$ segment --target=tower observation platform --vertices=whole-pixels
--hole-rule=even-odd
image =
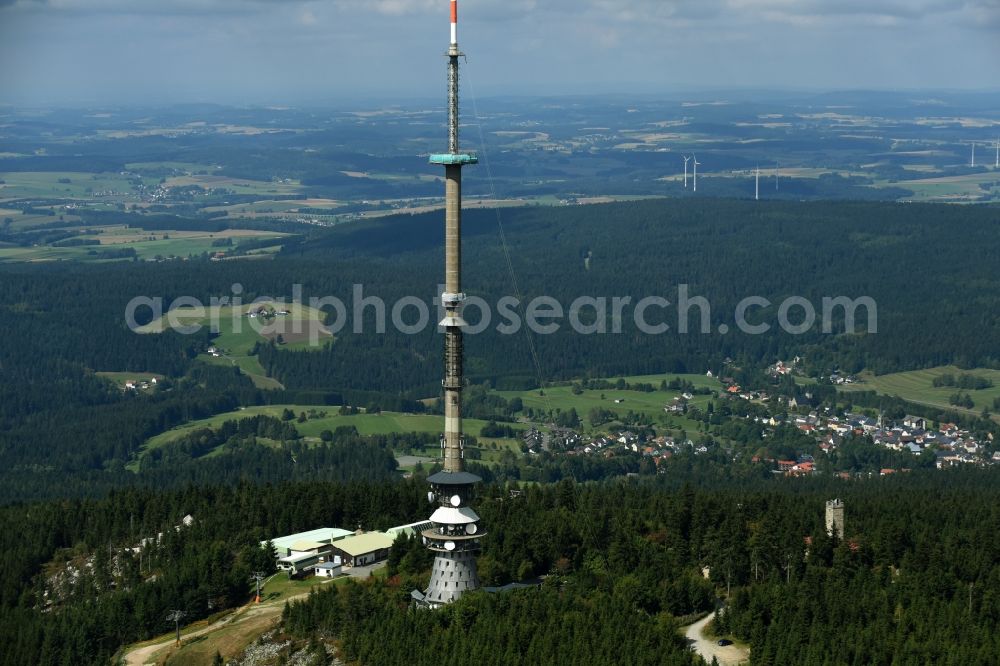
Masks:
[[[431,164],[447,166],[452,165],[463,165],[478,164],[478,156],[467,153],[458,154],[448,153],[442,154],[434,154],[430,156],[429,161]]]

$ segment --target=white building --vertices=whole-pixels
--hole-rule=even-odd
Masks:
[[[333,578],[342,575],[342,562],[340,556],[334,556],[333,561],[327,561],[316,564],[314,570],[317,577]]]
[[[325,527],[271,539],[278,558],[292,554],[292,547],[302,542],[312,542],[324,544],[329,544],[354,534],[354,532],[337,528],[329,528]],[[267,546],[267,541],[261,541],[261,547]]]

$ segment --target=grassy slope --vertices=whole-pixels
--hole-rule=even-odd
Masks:
[[[993,409],[993,400],[1000,396],[1000,371],[987,369],[963,370],[953,366],[943,366],[935,368],[876,376],[866,373],[861,375],[862,383],[851,385],[841,389],[845,391],[874,390],[883,394],[896,396],[912,402],[954,410],[979,412],[984,408]],[[974,410],[963,410],[949,404],[949,397],[960,390],[954,387],[933,387],[933,379],[947,373],[955,374],[956,378],[963,373],[967,373],[993,380],[994,387],[977,391],[960,391],[970,395],[975,405]]]
[[[326,416],[308,419],[302,423],[295,421],[296,429],[306,438],[318,439],[322,431],[352,424],[363,435],[417,432],[438,433],[442,431],[442,418],[436,415],[419,415],[385,412],[378,414],[339,415],[337,407],[323,407],[300,405],[268,405],[251,407],[188,423],[151,438],[142,449],[147,450],[166,445],[199,428],[217,428],[225,421],[246,418],[262,414],[280,418],[285,408],[290,409],[297,415],[311,410],[326,412]],[[597,406],[623,416],[630,411],[644,413],[675,429],[697,430],[698,424],[680,415],[665,415],[662,408],[680,393],[676,391],[656,391],[649,393],[613,390],[587,390],[575,396],[569,386],[547,387],[544,397],[538,395],[538,391],[516,392],[497,392],[506,398],[521,397],[526,407],[569,410],[574,407],[584,420],[590,409]],[[519,444],[516,440],[480,438],[479,433],[487,421],[477,419],[464,419],[464,431],[479,438],[484,462],[496,461],[505,449],[515,450]],[[629,383],[643,382],[658,385],[662,379],[670,380],[678,375],[652,375],[626,378]],[[681,375],[697,386],[719,388],[716,380],[698,375]],[[702,407],[710,400],[710,396],[696,396],[692,403]],[[422,451],[425,456],[436,457],[439,448],[432,446]],[[510,424],[517,430],[528,429],[527,423]],[[614,404],[615,398],[625,398],[621,404]]]
[[[308,420],[303,423],[293,422],[299,433],[308,438],[318,438],[323,430],[334,430],[338,427],[352,425],[363,435],[418,432],[439,433],[443,430],[443,418],[435,415],[420,415],[386,412],[379,414],[338,415],[338,407],[323,407],[300,405],[268,405],[251,407],[188,423],[151,438],[145,445],[145,450],[165,445],[178,439],[198,428],[218,428],[224,421],[247,418],[261,414],[279,418],[285,408],[290,409],[297,415],[311,410],[326,411],[328,416]],[[464,419],[464,427],[469,434],[476,435],[487,422],[479,419]],[[528,427],[523,424],[513,424],[515,428],[522,429]]]
[[[629,411],[645,414],[656,419],[663,417],[676,428],[696,429],[697,424],[679,415],[666,415],[662,409],[676,397],[680,395],[680,391],[662,391],[644,392],[612,389],[598,390],[584,390],[580,395],[574,395],[570,386],[546,387],[543,397],[538,390],[525,392],[507,391],[498,393],[508,399],[520,396],[525,406],[540,410],[567,410],[575,408],[579,416],[586,422],[590,410],[596,406],[624,417]],[[625,377],[627,384],[648,383],[658,388],[661,381],[680,377],[699,387],[704,387],[718,390],[720,386],[717,380],[703,375],[677,375],[665,374]],[[690,403],[703,408],[709,401],[710,396],[696,395]],[[623,403],[615,404],[615,399],[623,399]]]
[[[207,633],[193,636],[189,635],[211,625],[215,621],[202,621],[194,623],[182,629],[182,645],[178,649],[171,644],[172,634],[165,634],[150,641],[132,646],[132,648],[154,643],[168,643],[153,656],[156,664],[210,664],[217,651],[227,658],[236,657],[252,642],[276,622],[286,601],[309,593],[310,589],[339,584],[347,580],[347,576],[332,580],[322,580],[314,577],[298,580],[290,580],[283,574],[277,574],[268,580],[262,590],[262,604],[245,606],[229,614],[226,621]]]
[[[244,304],[239,310],[230,306],[218,307],[205,307],[201,314],[187,308],[177,309],[176,319],[182,325],[200,325],[204,327],[216,326],[218,334],[212,343],[224,351],[224,355],[219,357],[204,355],[204,360],[210,363],[222,365],[236,365],[251,378],[258,388],[269,389],[283,388],[280,382],[268,376],[256,357],[249,354],[256,343],[265,341],[268,334],[283,333],[290,339],[285,343],[285,348],[306,348],[310,346],[309,339],[295,340],[293,335],[296,322],[301,322],[303,332],[321,323],[321,312],[305,305],[291,303],[281,306],[289,311],[289,315],[275,318],[272,323],[264,325],[258,320],[243,316],[250,306]],[[138,332],[154,334],[169,326],[168,314],[141,328]],[[321,345],[331,340],[330,336],[320,335],[316,338]]]

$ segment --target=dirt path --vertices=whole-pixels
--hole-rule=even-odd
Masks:
[[[714,656],[720,666],[736,666],[747,662],[749,658],[749,651],[735,645],[719,646],[716,640],[711,640],[703,636],[704,629],[713,618],[713,614],[709,613],[702,619],[686,627],[685,635],[695,652],[704,659],[706,663],[711,664]]]
[[[243,624],[255,619],[268,619],[280,615],[285,603],[304,598],[308,596],[309,592],[299,594],[280,599],[273,602],[258,604],[252,602],[240,608],[223,618],[207,626],[181,635],[182,643],[190,639],[204,635],[234,624]],[[156,643],[135,648],[126,653],[124,659],[125,666],[141,666],[158,663],[157,653],[174,645],[174,637]]]
[[[312,589],[297,594],[258,604],[251,602],[207,626],[181,634],[182,644],[190,639],[205,635],[233,625],[253,624],[258,625],[257,634],[265,630],[258,627],[265,620],[271,620],[280,616],[286,602],[304,599],[311,593]],[[144,645],[129,650],[124,654],[123,663],[127,666],[142,666],[159,663],[158,653],[174,646],[175,641],[173,633],[167,638],[152,644]],[[348,575],[354,578],[365,579],[375,571],[385,566],[385,562],[380,562],[373,565],[348,569]],[[316,582],[320,585],[332,583],[332,579]],[[249,631],[254,627],[247,627]]]

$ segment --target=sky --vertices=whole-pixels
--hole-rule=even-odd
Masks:
[[[1000,0],[523,0],[460,0],[460,45],[469,58],[462,79],[478,95],[551,95],[609,93],[669,94],[687,90],[736,89],[804,90],[923,90],[939,89],[1000,90]],[[0,103],[24,105],[141,104],[204,102],[227,104],[297,104],[363,100],[401,101],[439,97],[444,89],[444,54],[449,38],[447,0],[0,0]]]

